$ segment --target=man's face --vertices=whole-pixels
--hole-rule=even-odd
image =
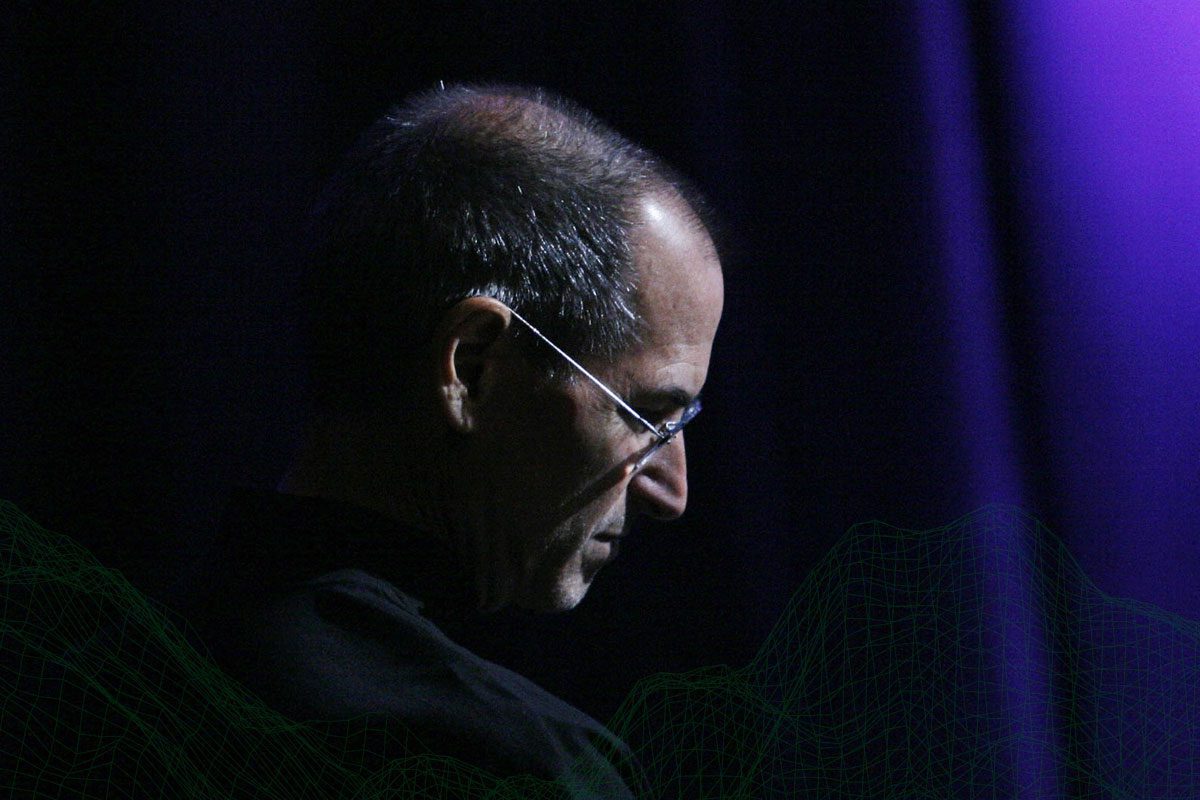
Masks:
[[[661,449],[635,474],[633,464],[655,440],[654,434],[630,418],[584,376],[530,390],[528,375],[501,388],[506,398],[498,412],[507,416],[506,433],[492,442],[491,475],[475,496],[474,535],[487,537],[476,564],[493,572],[489,579],[504,587],[497,593],[521,607],[542,611],[571,609],[582,599],[598,570],[615,557],[619,541],[639,514],[669,521],[683,513],[688,495],[683,433]],[[677,418],[703,387],[723,303],[723,285],[719,263],[709,236],[674,200],[651,196],[641,202],[641,223],[633,239],[640,309],[645,321],[642,343],[613,362],[584,361],[584,366],[654,425]]]

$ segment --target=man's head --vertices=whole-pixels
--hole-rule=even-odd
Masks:
[[[617,540],[638,513],[668,519],[683,513],[687,489],[682,435],[634,472],[633,465],[655,438],[517,319],[516,311],[655,424],[677,418],[704,383],[723,298],[719,263],[692,192],[661,163],[573,106],[536,91],[458,87],[418,97],[374,125],[353,151],[322,203],[315,277],[314,376],[318,408],[324,418],[406,428],[408,435],[381,430],[358,441],[398,443],[427,452],[362,455],[394,473],[391,488],[376,479],[371,492],[339,490],[327,464],[323,486],[300,483],[298,489],[355,499],[442,527],[474,570],[482,608],[513,604],[544,610],[572,608],[582,598],[597,570],[615,554]],[[401,502],[372,497],[381,491],[408,496]]]

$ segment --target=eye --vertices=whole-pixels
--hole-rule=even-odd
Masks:
[[[640,420],[625,411],[620,414],[631,432],[638,434],[655,435],[652,431],[648,430],[642,420],[649,423],[656,429],[660,429],[665,421],[670,415],[669,410],[661,407],[639,406],[629,406],[642,419]]]
[[[668,421],[672,416],[672,410],[664,407],[653,408],[651,407],[634,407],[638,414],[648,421],[658,426]]]

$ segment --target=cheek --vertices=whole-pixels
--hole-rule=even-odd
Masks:
[[[554,420],[566,423],[556,428],[563,432],[558,442],[561,446],[555,460],[563,471],[562,478],[573,480],[576,484],[589,483],[605,475],[619,459],[619,446],[624,442],[623,435],[627,435],[627,427],[621,418],[613,412],[605,397],[605,405],[599,405],[593,397],[580,398],[569,395],[562,399],[562,405],[552,410],[558,415]]]
[[[570,473],[579,454],[574,425],[574,406],[559,394],[527,391],[523,397],[514,397],[503,409],[503,418],[495,421],[496,439],[490,443],[491,458],[490,468],[493,474],[504,476],[503,482],[512,494],[528,493],[532,497],[550,493],[560,486],[561,479]]]
[[[627,531],[630,517],[627,501],[628,482],[615,476],[611,479],[595,480],[587,485],[584,491],[577,496],[577,505],[573,508],[564,509],[565,519],[558,533],[584,555],[595,555],[592,541],[596,535],[603,533],[619,534]]]
[[[494,468],[510,472],[508,502],[537,506],[522,509],[521,515],[541,518],[534,526],[545,536],[549,529],[556,540],[591,534],[597,524],[611,524],[611,517],[622,517],[628,461],[637,443],[624,420],[612,409],[610,401],[585,387],[575,385],[548,390],[512,413],[520,416],[519,435],[511,444],[510,452],[502,452]]]

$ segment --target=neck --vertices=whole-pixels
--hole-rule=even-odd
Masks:
[[[311,425],[304,443],[276,489],[283,493],[337,500],[376,512],[407,526],[444,536],[444,527],[433,510],[436,506],[430,488],[435,482],[416,465],[429,462],[421,457],[429,447],[414,427],[376,412],[323,418]]]

